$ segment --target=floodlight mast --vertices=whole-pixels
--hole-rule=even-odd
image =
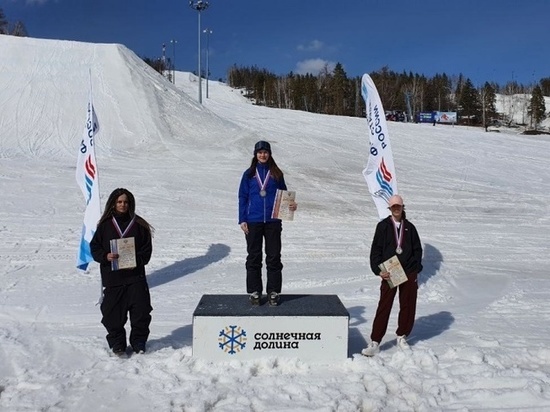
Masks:
[[[209,96],[209,39],[210,35],[214,32],[210,29],[208,28],[202,31],[206,34],[207,38],[206,55],[206,97],[208,100]]]
[[[209,7],[209,2],[205,0],[189,0],[189,6],[198,12],[198,72],[197,74],[199,79],[198,98],[199,104],[202,104],[202,86],[201,63],[201,12],[205,10]]]
[[[176,59],[176,48],[177,40],[173,39],[171,39],[170,42],[172,44],[173,48],[172,75],[172,81],[174,85],[175,83]]]

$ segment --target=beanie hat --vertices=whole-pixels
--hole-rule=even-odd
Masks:
[[[266,150],[271,156],[271,148],[270,144],[266,141],[259,141],[255,144],[254,149],[254,155],[256,155],[258,151],[262,150]]]

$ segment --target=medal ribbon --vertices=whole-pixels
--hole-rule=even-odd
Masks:
[[[118,233],[121,239],[122,238],[129,232],[129,231],[133,225],[135,220],[135,217],[132,218],[132,219],[123,233],[122,231],[115,218],[116,217],[112,217],[112,221],[114,226]]]
[[[262,181],[260,177],[258,169],[256,167],[256,172],[255,176],[257,181],[260,188],[260,191],[264,191],[266,187],[271,175],[269,170],[263,182]]]
[[[401,221],[401,223],[398,231],[396,222],[391,218],[394,227],[394,231],[397,245],[397,249],[400,249],[403,241],[404,227],[404,221]]]

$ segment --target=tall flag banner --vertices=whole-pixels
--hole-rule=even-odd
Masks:
[[[92,90],[90,85],[89,103],[88,103],[86,121],[83,137],[80,144],[76,168],[76,181],[80,188],[84,196],[86,203],[86,207],[80,244],[77,259],[77,269],[86,270],[89,263],[93,261],[90,249],[90,242],[95,232],[98,222],[101,217],[99,187],[99,179],[95,153],[95,136],[99,130],[99,125],[97,117],[94,110],[92,98]]]
[[[380,219],[383,219],[389,215],[388,205],[388,201],[391,196],[397,193],[397,184],[392,151],[391,148],[385,114],[377,89],[372,79],[368,74],[364,74],[362,78],[361,91],[366,107],[366,116],[369,132],[369,156],[366,168],[363,170],[363,174],[374,202],[377,208]]]

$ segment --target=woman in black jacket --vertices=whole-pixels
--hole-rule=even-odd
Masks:
[[[118,188],[111,193],[107,201],[104,212],[98,224],[97,229],[90,244],[91,252],[95,261],[99,262],[103,288],[103,297],[101,305],[102,322],[108,333],[106,337],[110,348],[118,355],[125,355],[127,346],[125,326],[129,312],[131,328],[129,341],[134,353],[145,353],[152,311],[149,289],[146,278],[145,265],[149,262],[152,252],[152,234],[154,230],[150,224],[135,213],[135,198],[131,192],[123,188]],[[119,255],[111,250],[111,239],[134,238],[136,267],[117,270],[117,266]]]
[[[409,347],[406,339],[412,330],[415,318],[418,286],[417,277],[422,269],[422,245],[417,231],[414,225],[408,219],[407,221],[402,196],[395,195],[390,198],[388,203],[391,215],[379,222],[376,228],[370,252],[370,263],[372,271],[381,278],[380,297],[371,334],[371,343],[361,353],[366,356],[374,356],[379,350],[380,343],[386,332],[393,302],[398,288],[400,308],[398,318],[397,343],[400,348],[405,349]],[[393,256],[397,257],[407,276],[407,281],[392,289],[388,283],[389,273],[381,271],[379,265]]]

